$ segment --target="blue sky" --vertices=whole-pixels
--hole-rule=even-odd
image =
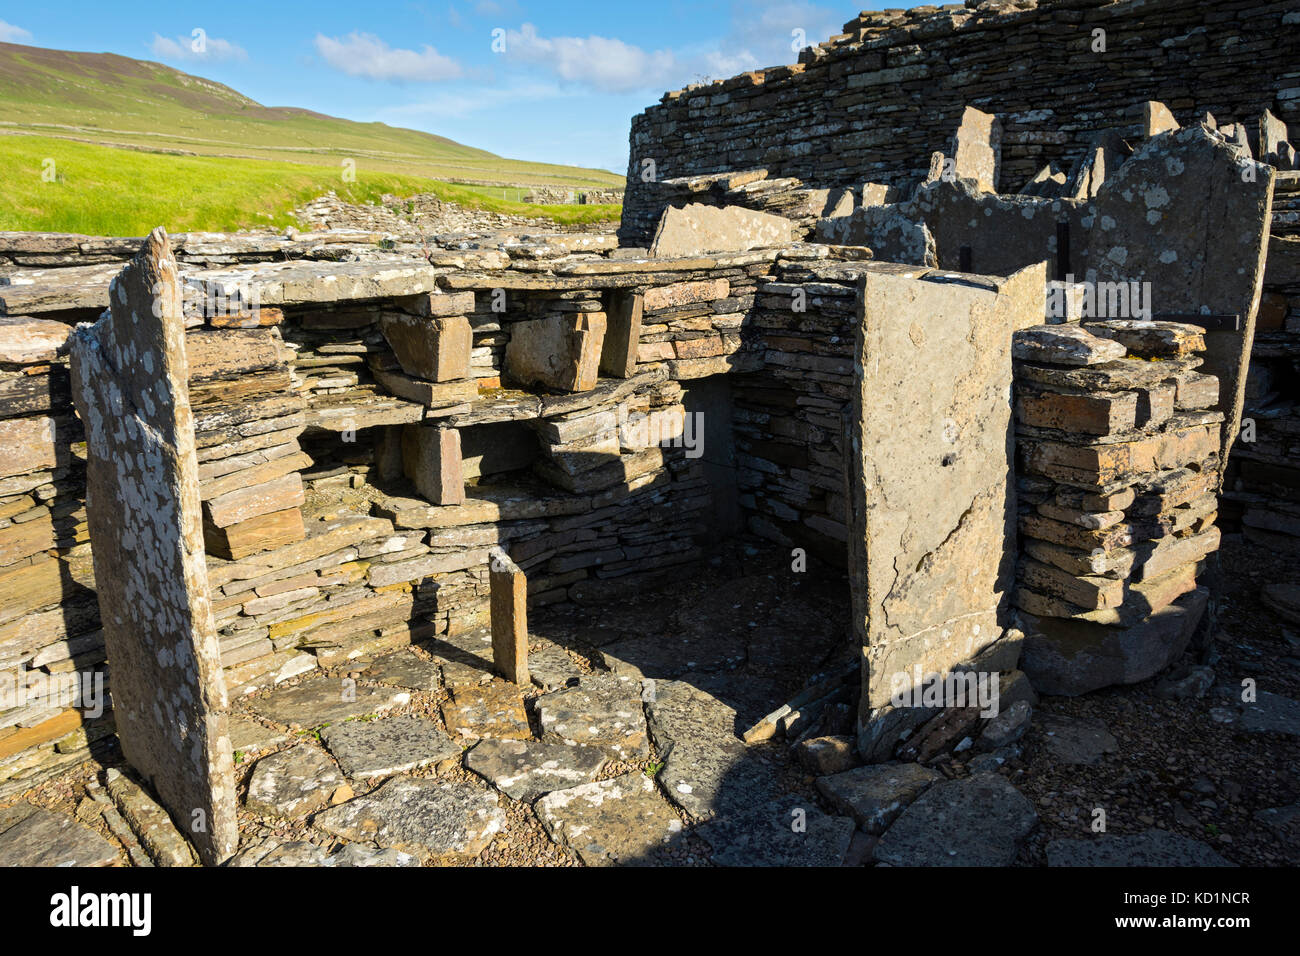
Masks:
[[[158,61],[226,84],[266,105],[301,107],[361,121],[376,121],[429,131],[509,157],[626,171],[628,120],[666,92],[704,78],[721,78],[748,69],[796,61],[794,30],[811,45],[836,32],[861,9],[887,7],[885,2],[810,0],[690,0],[539,2],[524,0],[432,0],[428,2],[324,0],[312,3],[228,0],[198,4],[141,0],[0,4],[0,40],[64,49],[112,53]],[[203,53],[193,51],[195,30],[203,30]]]

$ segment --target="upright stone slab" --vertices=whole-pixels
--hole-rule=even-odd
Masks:
[[[630,290],[615,290],[610,293],[610,304],[606,314],[607,325],[598,368],[601,374],[619,378],[629,378],[635,373],[645,297],[640,293]]]
[[[896,689],[916,685],[916,674],[945,673],[1001,636],[1001,618],[1014,576],[1014,532],[1013,433],[1010,407],[1012,330],[1025,276],[1015,280],[1015,294],[1001,286],[1014,280],[930,273],[918,278],[869,270],[864,277],[856,352],[849,462],[851,503],[850,574],[855,626],[864,648],[863,686],[859,716],[859,751],[873,759],[890,749],[881,736],[896,730],[904,710],[891,700]]]
[[[464,503],[465,495],[460,434],[457,429],[432,427],[417,423],[405,425],[402,436],[402,451],[404,472],[420,493],[434,505],[455,505]]]
[[[964,111],[954,144],[954,160],[956,177],[975,180],[980,191],[997,193],[1000,171],[1002,126],[997,117],[968,106]]]
[[[489,561],[490,607],[494,664],[499,674],[507,680],[521,686],[528,686],[530,682],[528,663],[528,632],[526,606],[527,596],[527,582],[525,574],[510,558],[502,548],[492,548]]]
[[[1164,133],[1178,130],[1180,126],[1170,110],[1162,103],[1158,101],[1148,101],[1143,104],[1143,130],[1145,138],[1150,138]]]
[[[216,864],[233,854],[238,841],[232,752],[227,730],[227,700],[208,591],[193,421],[189,400],[184,318],[175,260],[165,232],[160,228],[150,234],[137,256],[111,284],[110,309],[97,323],[79,325],[70,340],[73,394],[87,437],[87,510],[104,638],[112,674],[112,699],[117,733],[127,760],[146,779],[207,864]]]
[[[1265,109],[1259,119],[1259,128],[1260,160],[1280,169],[1291,169],[1288,147],[1288,134],[1286,124],[1273,115],[1269,110]]]
[[[596,386],[606,327],[605,313],[594,312],[551,316],[546,318],[514,322],[510,326],[505,358],[505,374],[516,383],[524,386],[537,385],[563,392],[589,391]]]
[[[1148,140],[1106,181],[1093,204],[1094,215],[1085,250],[1086,279],[1100,283],[1150,282],[1150,300],[1154,313],[1233,314],[1241,317],[1241,331],[1209,331],[1204,372],[1218,377],[1221,388],[1218,408],[1227,415],[1222,433],[1221,464],[1236,438],[1244,402],[1247,369],[1262,286],[1271,220],[1273,168],[1249,159],[1217,134],[1199,124]]]

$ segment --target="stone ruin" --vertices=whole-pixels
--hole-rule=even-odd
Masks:
[[[936,783],[935,759],[1014,744],[1039,693],[1071,696],[1159,675],[1211,626],[1205,578],[1225,515],[1261,541],[1294,549],[1300,530],[1285,370],[1300,309],[1296,154],[1271,111],[1254,128],[1200,114],[1300,102],[1248,41],[1229,88],[1189,89],[1170,111],[1154,98],[1072,114],[1073,97],[1032,82],[1004,109],[989,67],[970,66],[955,96],[992,84],[958,109],[936,108],[903,138],[827,115],[816,127],[829,151],[788,139],[836,83],[846,117],[911,95],[932,61],[1015,29],[1031,43],[1047,20],[1128,22],[1139,5],[1150,33],[1181,30],[1185,4],[1019,3],[865,15],[797,64],[673,94],[632,123],[633,161],[620,237],[516,234],[375,243],[359,234],[149,236],[146,240],[15,234],[0,235],[0,553],[0,675],[32,701],[0,708],[0,801],[18,795],[102,752],[111,737],[203,861],[326,861],[312,845],[250,851],[238,832],[235,758],[266,743],[268,727],[316,728],[346,776],[309,743],[274,752],[254,765],[245,806],[379,847],[379,861],[457,862],[480,855],[504,820],[496,791],[401,773],[416,766],[464,766],[534,806],[549,835],[588,863],[631,862],[695,822],[720,863],[760,852],[732,790],[746,747],[799,746],[840,816],[820,814],[816,850],[770,834],[781,862],[842,862],[857,827],[883,862],[947,862],[903,805],[920,796],[974,826],[992,804],[1005,809],[1008,847],[964,849],[963,862],[1010,863],[1034,813],[1012,786],[986,773],[961,793]],[[838,591],[776,644],[700,648],[661,631],[639,642],[560,647],[531,625],[684,589],[724,538],[762,540],[788,564],[814,559]],[[702,690],[701,653],[724,678],[738,658],[782,676],[757,711],[722,708]],[[380,754],[356,717],[383,714],[433,686],[443,687],[442,729],[409,715],[380,720],[412,753]],[[964,678],[997,680],[1001,714],[922,700],[925,686]],[[112,708],[93,715],[76,701],[30,691],[90,676],[111,692]],[[455,839],[435,845],[402,806],[457,823]],[[598,780],[602,768],[647,756],[664,757],[656,785],[638,771]],[[545,779],[538,748],[560,745],[577,764],[562,781]],[[869,768],[894,759],[913,769],[888,801]],[[639,161],[659,151],[688,174],[643,181]],[[614,825],[595,810],[605,801],[635,808],[602,843],[581,833]],[[754,133],[776,109],[795,118],[772,145]],[[121,774],[108,787],[130,807],[147,797]],[[1258,30],[1292,13],[1256,0]],[[710,750],[694,736],[709,721],[727,726]],[[742,600],[729,612],[742,621],[763,614]],[[363,777],[389,779],[357,797]]]

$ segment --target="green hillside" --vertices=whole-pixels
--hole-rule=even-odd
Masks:
[[[91,54],[0,43],[0,160],[8,180],[0,204],[0,229],[59,229],[104,234],[140,234],[164,211],[170,229],[222,229],[285,224],[289,208],[330,189],[353,201],[377,200],[383,193],[437,192],[444,199],[501,212],[548,217],[567,222],[617,217],[618,207],[531,206],[519,202],[518,184],[620,189],[624,178],[609,171],[512,160],[432,134],[375,123],[360,123],[294,108],[263,106],[226,86],[156,63],[110,54]],[[52,183],[40,177],[46,159],[53,159],[57,177]],[[354,163],[355,182],[343,182],[343,161]]]
[[[600,187],[622,186],[623,177],[608,171],[510,160],[432,134],[375,123],[360,123],[294,108],[263,106],[226,86],[156,63],[110,54],[93,54],[0,43],[0,129],[144,148],[207,155],[271,159],[338,167],[343,157],[355,158],[358,167],[441,179],[514,184],[545,184]]]

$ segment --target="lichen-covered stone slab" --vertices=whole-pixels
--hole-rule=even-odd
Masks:
[[[351,679],[320,675],[308,679],[298,686],[274,690],[268,695],[250,703],[250,707],[260,716],[282,725],[301,728],[312,728],[341,722],[350,718],[384,713],[410,701],[408,692],[373,688]]]
[[[1121,342],[1097,335],[1092,328],[1066,324],[1062,325],[1040,325],[1021,330],[1015,334],[1013,348],[1014,358],[1021,360],[1049,364],[1073,366],[1091,366],[1125,358],[1128,351]]]
[[[442,866],[475,859],[504,827],[506,818],[496,795],[487,789],[460,782],[446,782],[425,778],[395,777],[372,792],[319,814],[313,824],[326,832],[350,841],[373,843],[385,849],[395,849]]]
[[[1001,776],[980,772],[966,778],[944,781],[933,785],[905,810],[883,835],[874,852],[875,860],[897,866],[1007,866],[1014,862],[1019,846],[1037,824],[1037,815],[1029,801]]]
[[[1263,283],[1275,173],[1271,167],[1254,161],[1217,134],[1199,124],[1145,141],[1104,184],[1093,205],[1094,220],[1087,234],[1082,273],[1095,282],[1149,282],[1162,312],[1240,315],[1242,331],[1212,331],[1206,334],[1205,371],[1220,378],[1221,390],[1218,408],[1227,415],[1221,446],[1223,463],[1237,435],[1244,399],[1246,371]]]
[[[851,815],[866,833],[882,834],[896,817],[933,783],[943,778],[940,772],[916,763],[869,765],[818,778],[817,785],[820,792],[843,812]]]
[[[36,809],[18,822],[0,832],[0,867],[83,867],[111,865],[119,860],[119,851],[100,835],[77,822],[70,816],[42,809]]]
[[[1088,840],[1053,840],[1046,845],[1048,867],[1226,867],[1235,866],[1203,842],[1164,830],[1152,829],[1136,835],[1104,835]]]
[[[533,683],[545,691],[555,691],[577,683],[584,672],[562,647],[548,642],[538,649],[530,649],[528,657],[528,668],[530,677]]]
[[[354,779],[365,779],[396,774],[458,758],[462,750],[433,721],[413,716],[403,715],[384,719],[347,721],[327,727],[322,733],[322,739],[347,776]]]
[[[314,744],[305,742],[263,758],[254,766],[249,783],[245,807],[251,812],[287,819],[303,817],[327,805],[335,789],[345,784],[343,775],[323,751]]]
[[[187,867],[195,865],[195,855],[189,843],[179,831],[167,813],[139,785],[116,769],[111,768],[105,772],[106,788],[117,808],[148,853],[150,859],[158,866],[173,867]]]
[[[418,692],[433,692],[438,686],[439,668],[436,663],[424,660],[408,649],[405,649],[376,659],[361,675],[365,680]]]
[[[614,778],[550,793],[538,800],[535,806],[539,818],[553,840],[574,850],[583,863],[589,866],[622,865],[646,865],[654,862],[651,855],[681,832],[681,822],[658,793],[652,780],[641,773],[631,773]]]
[[[855,830],[854,820],[848,816],[832,816],[821,811],[811,799],[788,795],[761,801],[756,801],[701,825],[695,831],[712,849],[711,860],[717,865],[735,867],[800,867],[842,866]]]
[[[663,212],[650,247],[650,256],[662,258],[695,256],[707,253],[747,251],[751,249],[787,246],[796,238],[794,223],[783,217],[738,206],[719,207],[700,204],[690,204],[683,207],[668,206]]]
[[[532,741],[483,739],[466,754],[466,766],[512,798],[530,803],[543,794],[592,782],[608,761],[608,757],[597,748]]]
[[[452,690],[452,699],[442,704],[442,714],[449,734],[456,740],[471,740],[484,737],[506,739],[532,739],[532,733],[519,688],[511,683],[497,681],[482,685],[471,684],[455,686]]]
[[[185,281],[199,297],[228,304],[228,308],[250,310],[259,305],[312,304],[409,296],[437,291],[439,268],[416,261],[377,264],[373,261],[343,262],[300,260],[291,262],[263,263],[239,268],[189,272]]]
[[[843,245],[867,246],[876,260],[934,267],[938,264],[934,238],[925,223],[909,216],[901,204],[863,206],[848,215],[819,220],[816,229],[818,241]]]
[[[648,743],[645,716],[641,699],[641,683],[637,680],[616,675],[592,675],[583,678],[578,686],[538,697],[536,709],[542,728],[542,740],[550,742],[598,747],[616,759],[636,759],[648,755]]]
[[[778,793],[777,773],[735,735],[736,711],[710,693],[684,681],[656,682],[652,699],[647,704],[648,728],[663,764],[656,777],[667,798],[696,820],[768,801]]]
[[[269,728],[246,716],[232,715],[229,721],[229,733],[234,753],[238,756],[245,756],[251,753],[275,749],[290,739],[286,733]]]
[[[390,849],[380,849],[360,843],[349,843],[333,854],[327,854],[324,848],[308,841],[294,841],[282,843],[274,839],[267,840],[241,851],[228,865],[235,867],[418,867],[420,860],[413,855]]]
[[[113,666],[113,700],[116,729],[125,756],[177,820],[201,822],[189,834],[206,864],[227,859],[237,847],[232,749],[227,732],[227,699],[208,591],[193,416],[189,405],[185,329],[176,263],[165,232],[157,228],[110,287],[110,310],[96,324],[79,326],[71,339],[73,394],[87,437],[87,511],[105,644]]]

